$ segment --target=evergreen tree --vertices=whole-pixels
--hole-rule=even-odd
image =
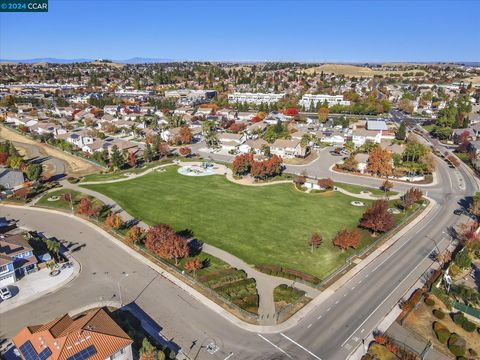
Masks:
[[[115,169],[120,169],[124,164],[124,158],[122,154],[116,145],[113,145],[111,154],[110,159],[110,165]]]
[[[402,122],[399,127],[396,133],[395,134],[395,138],[398,140],[405,140],[406,138],[406,127],[405,122]]]

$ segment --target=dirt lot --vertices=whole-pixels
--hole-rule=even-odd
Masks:
[[[435,305],[431,307],[422,302],[408,317],[404,323],[403,326],[409,329],[421,337],[427,340],[430,340],[435,348],[441,352],[453,358],[453,356],[446,346],[438,341],[432,327],[433,321],[438,321],[447,327],[451,333],[455,332],[466,340],[467,344],[467,348],[473,348],[478,353],[480,353],[480,335],[476,331],[472,333],[467,332],[461,327],[454,323],[449,315],[449,311],[439,299],[432,295],[431,298],[435,300]],[[432,311],[435,309],[440,309],[446,314],[444,319],[439,320],[433,316]]]
[[[66,175],[81,176],[102,170],[103,169],[88,162],[63,152],[45,144],[39,143],[19,134],[14,131],[0,126],[0,138],[35,146],[39,149],[39,152],[58,159],[64,163]]]

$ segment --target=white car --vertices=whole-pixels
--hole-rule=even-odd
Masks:
[[[8,288],[6,287],[2,287],[4,288],[0,288],[0,296],[2,300],[6,300],[12,297],[12,295]]]

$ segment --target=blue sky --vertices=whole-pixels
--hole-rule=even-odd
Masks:
[[[115,0],[49,0],[49,13],[1,13],[0,18],[0,59],[22,59],[42,57],[127,59],[134,57],[166,58],[180,60],[256,60],[344,62],[389,61],[480,61],[480,36],[479,25],[480,1],[314,1],[259,1],[249,0],[239,1],[215,0],[211,1]]]

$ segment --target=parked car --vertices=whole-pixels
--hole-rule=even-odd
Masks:
[[[0,288],[0,296],[2,300],[6,300],[12,297],[12,295],[8,288],[6,287],[2,287],[4,288]]]
[[[454,212],[455,215],[462,215],[464,212],[464,210],[462,209],[455,209]]]

